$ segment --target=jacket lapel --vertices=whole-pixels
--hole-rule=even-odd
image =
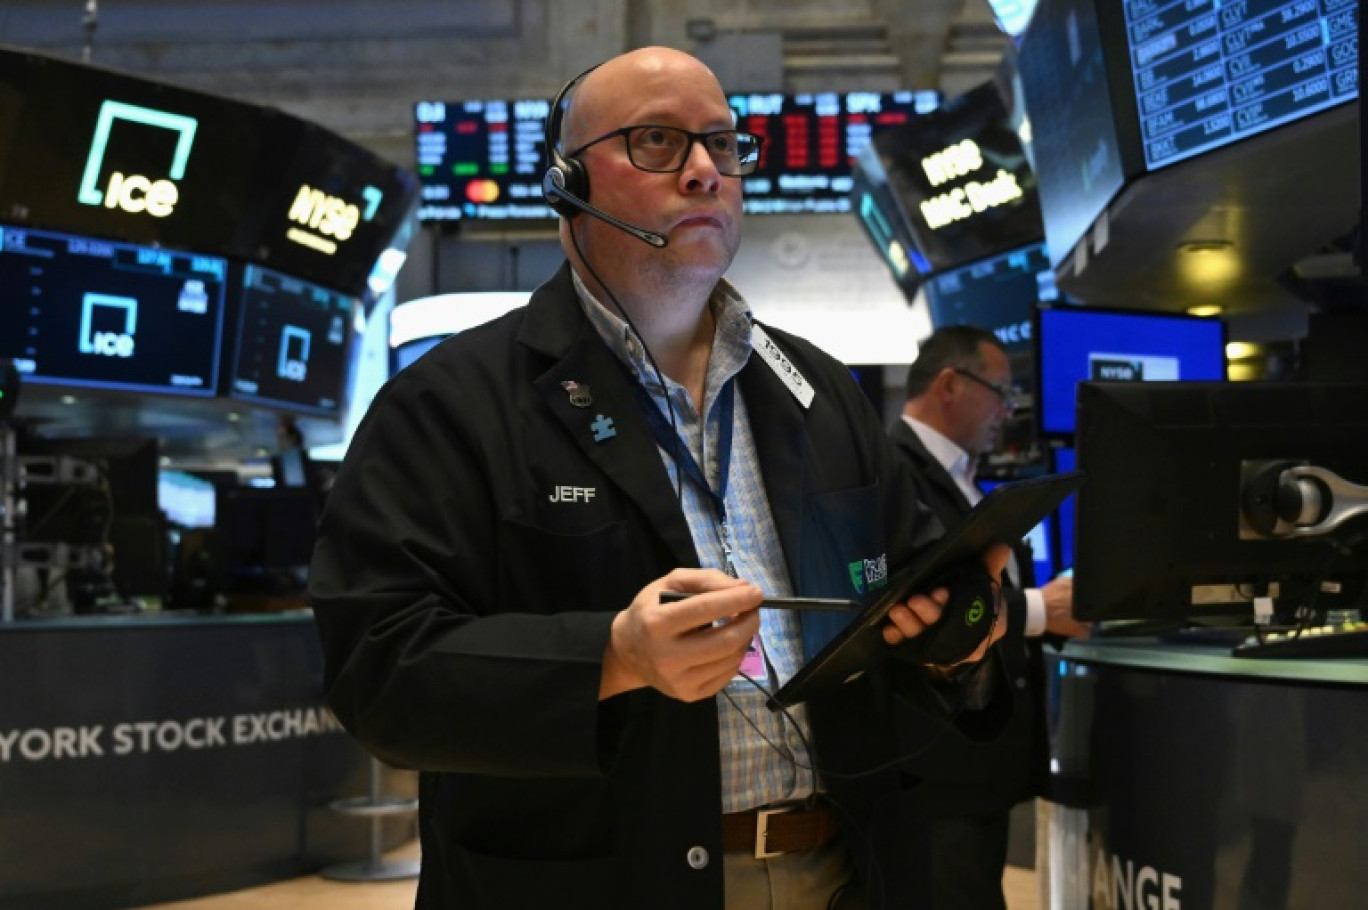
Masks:
[[[566,266],[532,298],[519,341],[551,356],[555,361],[534,382],[543,401],[582,452],[646,515],[646,524],[659,534],[675,565],[697,567],[699,563],[690,532],[651,433],[633,391],[633,380],[625,366],[610,352],[583,315]],[[577,406],[563,382],[588,387],[588,406]]]
[[[900,419],[894,426],[890,434],[895,443],[916,462],[919,475],[935,488],[934,492],[941,497],[947,505],[953,505],[954,511],[961,515],[970,511],[971,505],[950,474],[925,446],[916,432]],[[943,510],[935,509],[938,513]]]
[[[807,468],[809,455],[802,409],[772,370],[753,354],[739,375],[741,392],[744,398],[770,507],[788,565],[790,579],[799,579],[803,506],[810,481]]]

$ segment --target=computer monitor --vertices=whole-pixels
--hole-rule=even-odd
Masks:
[[[1036,388],[1036,410],[1039,430],[1046,436],[1066,437],[1075,430],[1075,389],[1080,382],[1103,380],[1222,380],[1226,376],[1224,323],[1218,318],[1189,316],[1181,313],[1062,305],[1038,308],[1033,333],[1039,378]]]
[[[12,359],[25,384],[68,386],[102,390],[206,398],[215,395],[220,353],[227,263],[223,258],[6,225],[0,227],[0,357]]]
[[[215,530],[221,552],[222,588],[229,593],[279,594],[300,594],[303,573],[310,561],[315,538],[319,503],[312,489],[293,487],[240,487],[219,487],[216,503]]]
[[[1194,620],[1219,616],[1222,622],[1254,620],[1255,598],[1269,598],[1275,619],[1290,622],[1309,611],[1363,607],[1368,568],[1368,384],[1179,382],[1167,383],[1083,382],[1078,391],[1077,465],[1087,476],[1077,495],[1075,614],[1080,620]],[[1273,509],[1287,511],[1297,497],[1308,503],[1318,492],[1332,517],[1348,509],[1344,522],[1318,526],[1319,510],[1280,524],[1268,520]],[[1341,478],[1344,484],[1298,483],[1287,487],[1287,465],[1308,465]]]
[[[1301,353],[1307,378],[1315,381],[1368,382],[1368,358],[1364,357],[1363,342],[1368,336],[1368,310],[1356,308],[1309,313],[1307,319],[1307,333],[1301,344]],[[1363,264],[1368,267],[1368,259]]]
[[[241,306],[229,394],[236,399],[326,417],[337,417],[343,409],[350,353],[354,345],[353,318],[356,299],[279,272],[250,265],[243,272]]]

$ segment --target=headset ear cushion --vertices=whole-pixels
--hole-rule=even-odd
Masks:
[[[562,179],[560,183],[565,193],[587,202],[589,192],[589,180],[587,170],[577,158],[564,158],[558,153],[553,156],[552,171],[558,170]],[[569,219],[579,214],[580,210],[558,198],[550,198],[547,204],[558,214]]]

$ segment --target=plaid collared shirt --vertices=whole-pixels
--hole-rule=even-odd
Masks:
[[[751,354],[751,314],[738,292],[727,281],[720,282],[709,303],[717,323],[701,412],[683,387],[665,376],[665,392],[636,335],[623,319],[611,312],[588,291],[576,273],[574,281],[585,314],[612,352],[627,365],[668,421],[665,393],[673,407],[676,430],[715,491],[721,486],[716,448],[720,427],[719,393],[743,368]],[[739,675],[718,696],[724,813],[807,797],[818,787],[806,743],[812,739],[803,706],[788,710],[792,722],[766,706],[767,696]],[[724,502],[733,549],[732,562],[736,574],[776,597],[792,594],[784,556],[767,499],[745,401],[737,388],[729,469]],[[793,611],[762,610],[760,634],[767,673],[756,680],[771,692],[793,675],[803,662],[800,621]],[[681,487],[681,505],[702,566],[728,571],[719,522],[710,493],[699,489],[684,476]],[[657,445],[672,484],[681,484],[679,470],[669,450]]]

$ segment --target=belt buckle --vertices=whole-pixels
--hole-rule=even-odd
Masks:
[[[770,816],[787,813],[793,810],[795,806],[786,806],[772,809],[757,809],[756,824],[756,832],[754,856],[760,860],[780,855],[785,851],[771,851],[767,849],[768,829]]]

